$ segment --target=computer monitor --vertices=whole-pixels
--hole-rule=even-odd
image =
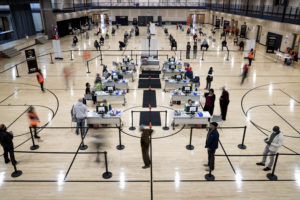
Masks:
[[[194,113],[198,112],[198,107],[196,106],[190,106],[188,107],[187,108],[187,112],[192,114],[196,114]]]
[[[98,114],[103,114],[107,113],[107,106],[98,106],[97,105],[96,110]]]
[[[182,76],[180,75],[176,75],[175,78],[177,81],[181,81],[182,80]]]
[[[175,64],[171,64],[170,66],[169,64],[169,69],[171,70],[175,70],[176,69],[176,65]]]
[[[113,74],[115,75],[112,75],[112,79],[115,81],[119,81],[117,80],[119,79],[117,74]]]
[[[169,62],[175,62],[175,58],[169,58]]]
[[[110,92],[108,93],[113,93],[115,89],[115,87],[113,86],[107,86],[106,89],[106,91]]]
[[[183,92],[186,93],[191,93],[192,91],[192,87],[190,86],[183,86],[182,89]]]

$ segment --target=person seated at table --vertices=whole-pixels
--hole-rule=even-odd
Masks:
[[[105,78],[105,79],[109,78],[110,74],[111,75],[108,71],[107,69],[107,65],[104,65],[103,68],[102,73]]]
[[[243,40],[242,40],[239,45],[241,51],[244,51],[244,44]]]
[[[102,84],[101,82],[95,82],[94,86],[94,90],[95,92],[98,91],[103,91]]]
[[[133,60],[129,57],[131,56],[129,56],[128,55],[123,58],[123,63],[127,64],[128,63]]]
[[[119,42],[119,46],[121,52],[125,46],[126,48],[126,44],[124,42],[120,41]]]
[[[100,41],[100,45],[104,45],[104,38],[101,34]]]
[[[108,103],[106,99],[104,99],[100,105],[101,106],[105,106],[107,111],[108,112],[112,110],[112,106]]]
[[[98,72],[96,75],[96,78],[94,82],[96,83],[101,82],[99,83],[103,82],[101,80],[100,74]]]
[[[107,31],[105,35],[105,39],[109,39],[109,32]]]
[[[190,67],[189,63],[188,66],[184,69],[186,70],[185,74],[185,78],[187,78],[191,80],[192,78],[193,80],[193,74],[192,67]]]
[[[175,62],[175,59],[173,55],[172,57],[168,59],[168,62]]]
[[[292,50],[290,55],[291,55],[292,58],[295,62],[296,60],[296,55],[297,55],[295,51],[296,50]]]
[[[285,54],[290,54],[291,50],[289,47],[285,50]]]
[[[201,36],[205,33],[202,32],[202,28],[199,28],[199,35]]]
[[[189,107],[193,106],[193,103],[191,99],[188,99],[188,104],[187,102],[184,106],[184,111],[187,112],[188,112]]]
[[[138,26],[136,26],[135,31],[135,36],[139,36],[139,30]]]
[[[234,39],[234,45],[238,45],[238,38],[237,35]]]
[[[111,33],[114,37],[115,33],[115,28],[113,26],[112,29]]]
[[[187,31],[187,35],[189,35],[191,31],[190,32],[190,28],[188,28]]]
[[[85,94],[87,95],[91,95],[94,105],[96,102],[96,97],[94,91],[91,91],[90,86],[90,85],[87,81],[86,85]],[[85,100],[87,100],[86,98]]]
[[[206,52],[207,51],[209,47],[208,43],[206,39],[204,39],[203,43],[201,45],[201,50],[202,52],[202,48],[205,47],[206,48]]]

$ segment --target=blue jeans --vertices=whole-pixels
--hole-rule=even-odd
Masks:
[[[76,132],[77,135],[79,132],[79,128],[81,128],[81,135],[84,135],[85,133],[85,127],[84,129],[85,125],[85,119],[77,119]]]

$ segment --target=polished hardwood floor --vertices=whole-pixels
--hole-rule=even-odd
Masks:
[[[232,39],[227,39],[230,51],[228,60],[226,51],[221,51],[220,30],[215,34],[216,42],[209,40],[210,50],[204,53],[204,60],[201,60],[203,52],[198,51],[197,59],[185,59],[185,52],[182,52],[182,60],[191,64],[195,75],[200,76],[200,92],[204,92],[206,75],[209,67],[213,67],[215,75],[212,84],[217,97],[214,115],[220,116],[219,99],[223,85],[228,89],[230,96],[227,120],[219,123],[221,127],[247,127],[245,142],[247,149],[242,151],[236,146],[242,142],[243,128],[219,129],[221,144],[216,153],[216,167],[213,172],[216,182],[207,182],[204,177],[206,173],[204,165],[207,161],[207,153],[205,147],[206,129],[194,129],[192,143],[196,149],[190,151],[185,148],[190,138],[190,130],[181,126],[165,131],[160,127],[153,127],[155,131],[152,140],[153,163],[152,167],[153,199],[298,199],[300,194],[300,154],[299,137],[300,125],[300,71],[298,62],[286,67],[282,61],[274,62],[275,54],[266,54],[264,46],[256,44],[256,55],[244,85],[240,85],[242,65],[248,62],[234,44]],[[89,148],[85,151],[79,150],[80,136],[75,135],[75,129],[67,128],[56,129],[47,127],[74,127],[70,114],[71,108],[84,93],[86,82],[93,83],[96,73],[102,73],[102,69],[99,52],[91,51],[91,58],[98,57],[89,63],[90,73],[86,73],[86,62],[83,58],[82,50],[94,50],[94,40],[99,38],[93,35],[97,29],[93,29],[88,40],[84,36],[78,36],[79,41],[76,47],[72,47],[72,36],[61,37],[61,43],[63,60],[56,60],[51,64],[49,55],[38,57],[38,64],[46,78],[45,83],[46,93],[41,92],[34,74],[28,74],[26,62],[18,65],[20,77],[16,79],[16,69],[12,68],[0,74],[0,123],[5,123],[14,134],[15,155],[19,162],[17,166],[24,174],[17,178],[11,178],[13,168],[11,164],[5,164],[3,158],[0,159],[0,199],[151,199],[151,169],[141,169],[143,165],[140,144],[140,130],[130,131],[132,110],[148,110],[142,107],[143,90],[138,88],[139,67],[135,76],[135,81],[129,83],[130,92],[126,95],[127,105],[112,104],[113,108],[123,110],[122,119],[124,125],[121,133],[124,150],[116,150],[119,140],[118,129],[89,129],[85,141]],[[279,149],[279,156],[275,174],[279,177],[277,182],[270,182],[261,167],[257,167],[255,163],[259,161],[265,145],[263,140],[274,125],[278,125],[285,135],[284,146]],[[130,30],[130,26],[118,28],[115,35],[106,40],[103,49],[103,63],[111,70],[113,61],[121,61],[124,55],[131,55],[131,50],[141,49],[141,39],[146,38],[146,27],[140,27],[140,36],[133,36],[124,51],[118,51],[118,41],[122,40],[124,32]],[[26,111],[31,104],[35,107],[40,118],[42,126],[46,127],[39,132],[41,139],[35,141],[41,147],[34,151],[30,150],[31,142]],[[159,59],[162,63],[169,56],[180,57],[180,51],[170,51],[169,41],[161,27],[156,27],[156,35],[152,37],[158,41],[158,50],[167,50],[159,52]],[[171,112],[175,109],[180,109],[183,105],[170,106],[170,93],[156,88],[157,107],[152,110],[168,110],[167,124],[171,124]],[[101,176],[105,171],[104,153],[100,155],[100,162],[95,162],[97,149],[94,140],[94,136],[101,136],[102,143],[100,151],[107,151],[108,169],[112,174],[112,178],[105,179]],[[177,41],[179,50],[185,50],[187,41],[192,42],[192,37],[172,26],[168,26],[169,31]],[[24,54],[12,59],[2,59],[0,70],[5,70],[25,60]],[[37,56],[53,52],[52,44],[50,40],[47,44],[34,46]],[[63,75],[64,67],[71,67],[74,71],[68,88]],[[211,35],[210,26],[206,25],[203,29],[207,36],[202,39]],[[88,110],[95,110],[93,102],[87,102]],[[134,126],[138,126],[139,115],[134,114]],[[135,55],[141,52],[133,51],[133,58],[137,59]],[[163,114],[160,121],[166,121]],[[71,52],[74,60],[70,59]],[[200,103],[204,103],[203,97]]]

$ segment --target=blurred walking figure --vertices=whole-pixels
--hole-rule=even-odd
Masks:
[[[33,106],[30,106],[28,110],[28,117],[30,125],[33,129],[34,134],[34,138],[40,139],[39,138],[41,137],[37,135],[37,126],[39,125],[40,121],[38,116]]]
[[[247,64],[245,64],[243,68],[242,77],[241,86],[244,82],[244,81],[247,77],[249,68]]]
[[[44,84],[44,77],[40,69],[39,68],[36,74],[37,79],[40,85],[42,93],[43,92],[45,92],[43,84]]]
[[[144,166],[141,168],[145,169],[150,167],[151,162],[149,154],[150,140],[150,136],[153,132],[153,130],[151,129],[144,129],[144,127],[141,127],[140,129],[142,132],[141,140],[142,156],[143,156]]]
[[[64,80],[65,78],[66,89],[67,89],[73,85],[72,76],[74,73],[75,71],[76,70],[71,67],[64,67],[63,70]]]

